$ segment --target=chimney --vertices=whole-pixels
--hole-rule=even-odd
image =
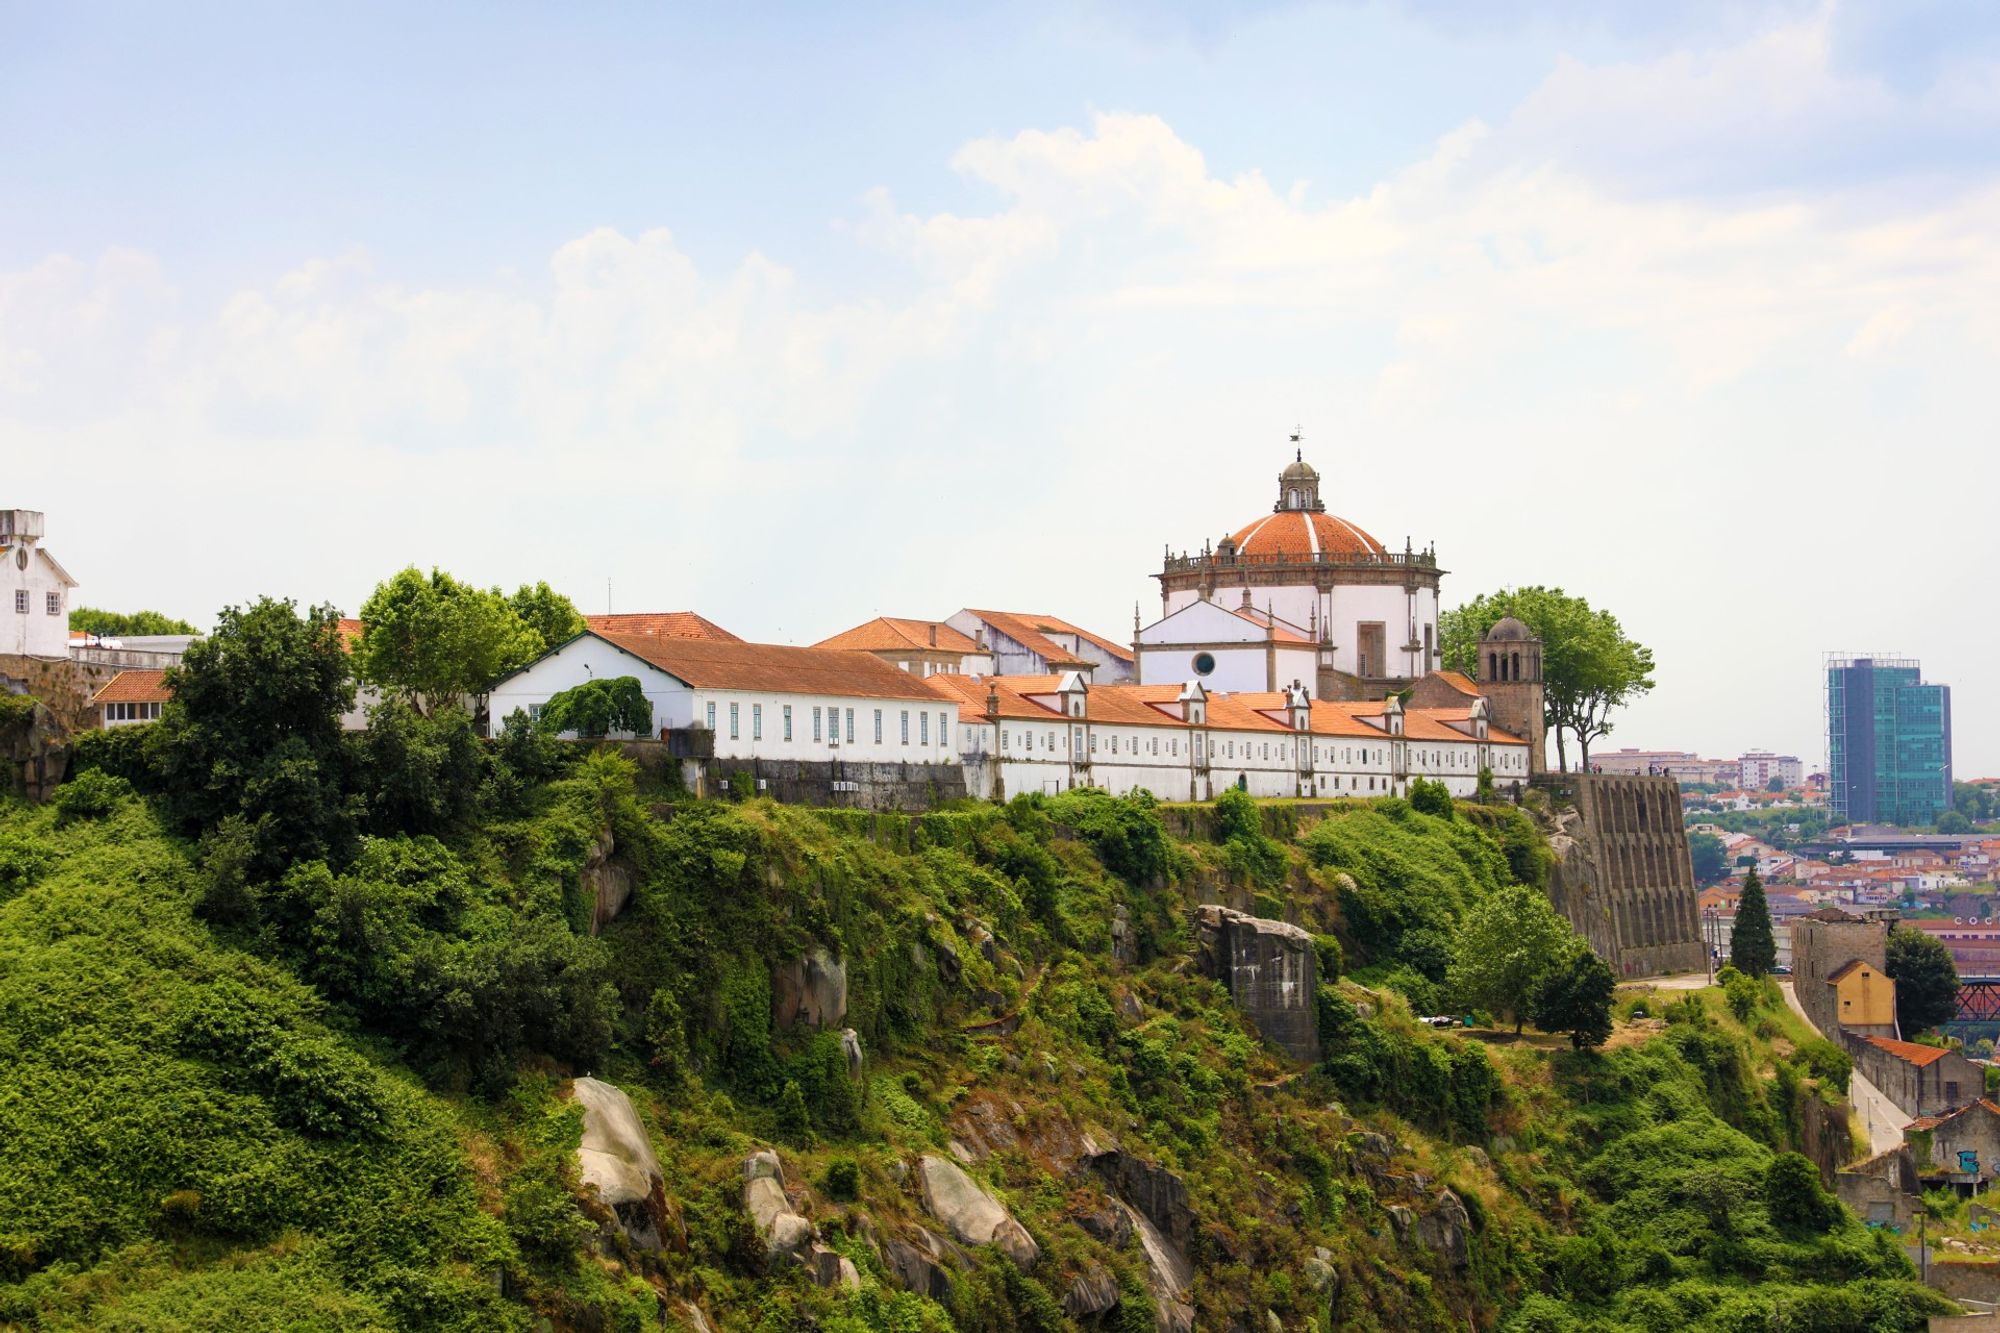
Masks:
[[[930,646],[934,648],[938,645],[938,635],[936,622],[932,622],[929,626],[928,633]]]

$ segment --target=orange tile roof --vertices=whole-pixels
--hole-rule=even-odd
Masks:
[[[1238,607],[1231,609],[1231,613],[1269,631],[1274,641],[1309,645],[1313,642],[1306,634],[1274,615],[1254,608]]]
[[[344,648],[351,652],[363,632],[364,625],[361,620],[352,618],[340,618],[336,627]]]
[[[908,699],[929,701],[937,697],[919,678],[869,654],[825,649],[681,637],[663,633],[617,633],[593,630],[598,637],[697,688]]]
[[[1040,656],[1052,665],[1067,666],[1093,666],[1097,663],[1062,648],[1046,636],[1051,633],[1071,634],[1095,645],[1117,660],[1129,663],[1133,661],[1131,650],[1059,618],[1043,614],[1002,612],[965,608],[968,612]]]
[[[915,650],[942,652],[962,655],[982,652],[979,645],[960,631],[942,622],[888,617],[878,617],[812,645],[819,648],[870,652]]]
[[[1975,1109],[1982,1109],[1993,1115],[2000,1116],[2000,1105],[1988,1098],[1982,1097],[1971,1103],[1940,1113],[1918,1117],[1907,1126],[1905,1130],[1923,1131],[1932,1130]]]
[[[1320,553],[1342,556],[1381,554],[1386,550],[1373,536],[1345,520],[1329,514],[1300,510],[1275,512],[1242,527],[1231,538],[1240,555],[1293,556],[1309,559]]]
[[[683,639],[741,643],[740,638],[696,613],[689,611],[659,613],[608,613],[584,616],[589,628],[606,633],[659,635]]]
[[[1919,1068],[1927,1067],[1948,1053],[1945,1049],[1870,1035],[1862,1039],[1894,1057]]]
[[[1432,677],[1452,689],[1464,695],[1477,697],[1480,692],[1476,683],[1459,671],[1441,670],[1431,673]]]
[[[156,669],[122,670],[93,695],[90,701],[93,705],[105,703],[165,703],[173,697],[164,685],[165,670]]]
[[[1865,960],[1853,959],[1844,964],[1827,975],[1825,979],[1828,984],[1834,984],[1856,969],[1868,965]]]

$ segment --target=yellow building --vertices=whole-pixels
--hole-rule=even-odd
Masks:
[[[1833,989],[1833,1009],[1842,1027],[1866,1034],[1896,1036],[1895,982],[1869,962],[1855,958],[1828,975],[1824,983]]]

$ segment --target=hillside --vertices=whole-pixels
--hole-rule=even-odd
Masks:
[[[1546,873],[1546,847],[1518,811],[1464,805],[1433,815],[1391,799],[1303,817],[1292,808],[1161,809],[1088,792],[902,817],[684,799],[613,754],[509,742],[477,756],[457,807],[411,787],[377,746],[349,787],[356,834],[271,865],[256,827],[194,826],[169,798],[142,799],[148,771],[125,741],[101,748],[51,806],[0,812],[0,1322],[28,1328],[1126,1329],[1765,1328],[1775,1301],[1813,1328],[1917,1328],[1936,1305],[1895,1247],[1834,1206],[1799,1157],[1803,1105],[1840,1078],[1824,1051],[1795,1048],[1773,999],[1737,1017],[1712,993],[1622,1023],[1602,1053],[1502,1030],[1440,1035],[1410,1016],[1443,1006],[1453,932],[1471,904]],[[1189,909],[1205,900],[1287,919],[1315,935],[1324,1062],[1303,1067],[1262,1043],[1221,984],[1199,975]],[[569,1081],[585,1074],[627,1093],[660,1169],[657,1192],[613,1213],[579,1183],[584,1118]]]

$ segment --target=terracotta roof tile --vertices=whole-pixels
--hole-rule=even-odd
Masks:
[[[982,651],[977,643],[960,631],[943,622],[887,617],[878,617],[812,645],[819,648],[869,652],[914,650],[974,655]]]
[[[1337,556],[1382,555],[1386,549],[1373,536],[1345,520],[1329,514],[1300,510],[1287,510],[1268,515],[1242,527],[1230,538],[1240,554],[1260,556],[1295,556],[1308,560],[1321,553]]]
[[[825,649],[681,637],[663,633],[617,633],[592,630],[598,637],[697,688],[908,699],[928,701],[937,696],[917,677],[869,654]]]
[[[122,670],[91,697],[92,705],[107,703],[165,703],[171,699],[171,693],[164,685],[165,671],[155,669]]]
[[[739,643],[744,642],[740,638],[696,613],[689,611],[659,613],[608,613],[584,616],[585,621],[591,629],[606,633],[659,635],[683,639]]]
[[[1927,1067],[1943,1057],[1947,1053],[1946,1049],[1870,1035],[1862,1039],[1896,1058],[1919,1068]]]
[[[1074,635],[1100,648],[1116,660],[1129,663],[1133,660],[1131,650],[1059,618],[1043,614],[1002,612],[965,608],[968,612],[1056,666],[1093,666],[1097,664],[1059,646],[1046,636],[1053,633]]]

